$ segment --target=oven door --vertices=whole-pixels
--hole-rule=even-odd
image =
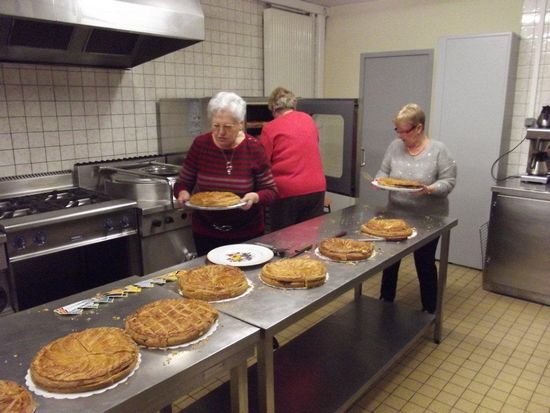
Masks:
[[[141,275],[141,262],[139,240],[138,234],[109,240],[18,260],[9,263],[9,272],[11,283],[14,287],[12,291],[14,308],[19,311],[70,295],[134,275]]]
[[[358,190],[358,165],[360,161],[358,157],[357,122],[357,115],[358,103],[357,99],[298,99],[297,109],[310,114],[313,118],[319,130],[320,138],[320,144],[323,166],[327,182],[327,191],[356,198]]]
[[[1,243],[0,241],[0,316],[11,314],[13,310],[11,303],[11,289],[9,285],[9,274],[7,265],[7,261],[5,249],[5,237],[2,233],[0,236]]]

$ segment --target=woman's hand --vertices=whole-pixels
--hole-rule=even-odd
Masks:
[[[177,197],[177,200],[181,203],[183,203],[189,200],[190,196],[189,192],[185,190],[181,190],[183,191],[180,191]]]
[[[435,190],[436,189],[432,186],[434,185],[423,185],[422,190],[418,192],[420,193],[418,194],[428,194],[426,195],[432,194]]]
[[[246,202],[247,203],[240,208],[243,210],[249,210],[252,206],[254,204],[259,202],[259,197],[258,193],[254,192],[249,192],[244,195],[241,199],[242,202]]]

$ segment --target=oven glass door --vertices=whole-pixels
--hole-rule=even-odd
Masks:
[[[141,275],[141,261],[138,235],[133,235],[97,243],[13,262],[9,264],[12,283],[14,287],[13,298],[15,309],[19,311],[109,283],[133,275]]]
[[[319,130],[320,138],[320,146],[324,170],[327,182],[327,191],[353,197],[357,196],[358,169],[357,130],[357,99],[299,99],[297,109],[310,114],[314,119]]]

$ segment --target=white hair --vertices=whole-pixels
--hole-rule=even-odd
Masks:
[[[246,102],[238,95],[232,92],[225,92],[223,91],[218,93],[210,99],[207,108],[207,112],[210,119],[218,112],[229,112],[238,122],[244,121],[246,113]]]

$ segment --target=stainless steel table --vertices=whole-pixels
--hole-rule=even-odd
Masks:
[[[440,342],[443,296],[446,280],[450,229],[457,225],[457,220],[443,217],[405,215],[400,212],[399,217],[404,218],[416,228],[417,236],[406,241],[377,243],[376,254],[373,258],[354,264],[326,261],[330,278],[323,286],[305,290],[280,290],[263,284],[258,277],[261,266],[246,269],[247,277],[255,284],[252,293],[237,300],[219,304],[219,310],[261,329],[261,339],[258,345],[258,405],[251,404],[251,411],[268,412],[301,412],[306,405],[307,411],[328,412],[343,410],[352,403],[420,337],[434,324],[434,341]],[[441,235],[437,312],[434,316],[396,304],[384,303],[361,295],[361,283],[383,269]],[[360,225],[376,215],[392,217],[392,212],[355,206],[298,224],[253,240],[292,251],[305,245],[312,244],[345,230],[348,238],[361,238]],[[355,302],[320,323],[274,353],[272,349],[272,336],[351,289],[355,289]],[[335,397],[338,392],[334,387],[339,385],[337,376],[342,382],[338,390],[345,389],[342,397]],[[190,261],[185,267],[198,266],[198,261]],[[306,387],[300,380],[309,380]],[[316,252],[307,252],[312,257]],[[357,366],[365,367],[357,370]]]
[[[39,404],[38,412],[154,412],[167,406],[179,397],[223,372],[230,371],[232,387],[231,409],[234,413],[248,411],[247,390],[246,360],[253,355],[260,334],[257,328],[220,312],[218,328],[209,338],[187,348],[166,351],[141,349],[141,364],[132,377],[115,388],[93,396],[71,400],[59,400],[33,395]],[[173,291],[157,286],[101,306],[96,310],[87,310],[80,316],[58,316],[52,309],[92,296],[97,292],[105,292],[143,279],[139,277],[131,277],[121,281],[8,316],[0,319],[1,340],[0,345],[0,378],[12,380],[24,386],[26,374],[33,356],[44,345],[54,339],[72,332],[92,327],[109,326],[123,327],[125,317],[142,305],[155,300],[177,296]]]

